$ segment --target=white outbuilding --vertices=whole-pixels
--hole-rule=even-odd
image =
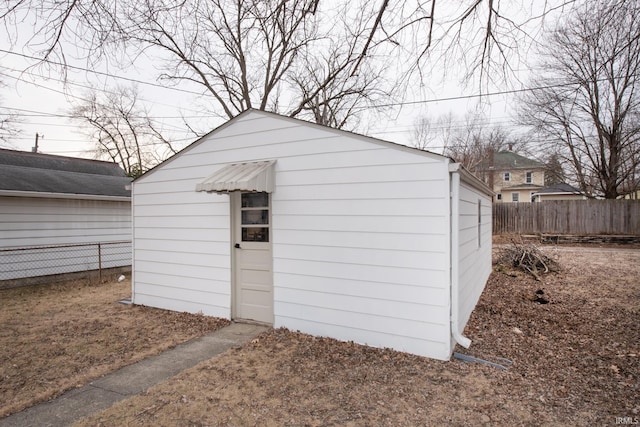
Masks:
[[[131,262],[131,200],[129,187],[131,180],[116,163],[4,149],[0,149],[0,288],[70,279],[70,275],[94,270],[115,269],[127,269]]]
[[[462,332],[491,272],[491,190],[448,157],[263,111],[249,110],[227,122],[133,182],[132,195],[134,229],[132,299],[135,304],[263,323],[316,335],[403,351],[442,360],[450,359],[455,344],[470,345]]]

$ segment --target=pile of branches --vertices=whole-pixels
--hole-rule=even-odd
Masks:
[[[552,272],[556,272],[560,270],[560,266],[558,262],[552,258],[544,254],[533,244],[512,242],[511,245],[503,249],[498,259],[498,263],[507,266],[521,270],[532,275],[536,280],[540,280],[540,275]]]

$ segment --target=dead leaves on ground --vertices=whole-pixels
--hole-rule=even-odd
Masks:
[[[84,384],[94,378],[188,340],[205,334],[228,324],[227,320],[207,316],[173,312],[145,307],[118,304],[117,301],[131,295],[129,281],[90,285],[80,280],[79,281],[1,290],[0,331],[0,417],[59,394],[69,388]]]

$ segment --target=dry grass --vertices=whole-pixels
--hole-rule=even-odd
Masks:
[[[464,353],[496,362],[499,355],[514,362],[507,370],[456,361],[441,362],[384,349],[376,349],[279,329],[269,331],[247,345],[226,352],[109,409],[77,423],[82,426],[265,425],[435,425],[439,424],[532,425],[615,425],[617,416],[633,421],[640,419],[640,250],[626,250],[544,247],[562,266],[561,272],[542,276],[540,282],[524,272],[494,271],[464,333],[474,342]],[[3,414],[84,383],[91,378],[218,327],[221,320],[116,304],[115,300],[128,296],[129,283],[94,286],[72,284],[1,291],[0,370],[0,398]],[[548,304],[534,302],[543,294]]]
[[[131,285],[128,281],[91,285],[81,281],[58,284],[0,290],[0,393],[0,417],[20,410],[33,404],[50,398],[70,388],[82,385],[109,372],[147,357],[225,325],[226,321],[208,317],[119,304],[118,300],[130,297]]]
[[[383,349],[378,349],[282,330],[269,331],[253,342],[214,358],[78,424],[84,426],[152,425],[157,426],[190,425],[272,426],[287,425],[436,425],[440,424],[531,425],[616,425],[616,416],[639,420],[640,338],[640,251],[578,250],[562,249],[553,254],[563,266],[562,272],[544,276],[541,283],[523,272],[494,272],[465,332],[474,341],[467,354],[496,361],[498,355],[514,362],[507,370],[455,361],[441,362]],[[549,304],[535,303],[540,290]]]

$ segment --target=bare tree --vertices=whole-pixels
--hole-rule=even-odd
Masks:
[[[228,119],[249,108],[270,109],[283,80],[297,60],[299,53],[318,37],[314,15],[317,0],[275,1],[257,2],[241,0],[184,1],[180,3],[148,0],[137,4],[126,11],[126,16],[120,19],[128,23],[129,29],[123,36],[129,44],[133,43],[144,49],[154,48],[166,58],[163,77],[172,81],[194,83],[202,88],[222,110]]]
[[[414,133],[414,146],[423,149],[431,149],[462,163],[464,167],[475,173],[479,166],[488,161],[492,153],[504,150],[515,151],[527,151],[523,140],[511,134],[502,127],[491,126],[483,115],[477,112],[469,112],[461,119],[449,114],[432,121],[429,117],[422,117],[418,119]]]
[[[566,183],[567,179],[562,162],[560,158],[557,153],[551,153],[545,156],[544,162],[545,166],[545,186],[550,186],[556,184],[562,183]]]
[[[298,100],[288,114],[294,117],[302,116],[321,124],[337,128],[352,127],[363,110],[376,108],[378,101],[388,102],[395,92],[395,82],[385,80],[387,64],[383,61],[369,61],[360,65],[358,73],[352,74],[352,69],[359,57],[358,46],[367,34],[367,16],[360,15],[358,19],[335,26],[330,36],[323,37],[320,43],[328,45],[323,51],[312,49],[299,53],[304,56],[290,75],[291,91]],[[352,42],[345,43],[345,39]]]
[[[433,151],[435,148],[435,142],[437,139],[437,134],[434,130],[434,119],[427,115],[419,116],[414,122],[414,127],[412,131],[412,146],[421,150]]]
[[[0,112],[0,146],[11,147],[11,138],[20,133],[20,129],[18,128],[19,118],[15,114],[9,113]]]
[[[364,61],[357,74],[353,71],[367,37],[371,11],[367,8],[358,9],[356,13],[344,6],[333,12],[331,23],[321,19],[318,0],[274,0],[264,1],[242,0],[146,0],[124,3],[113,0],[78,0],[70,4],[49,0],[10,0],[2,17],[16,19],[17,10],[36,5],[37,22],[47,23],[36,31],[46,47],[45,56],[54,54],[64,59],[63,37],[70,38],[75,45],[84,46],[86,55],[97,62],[105,52],[128,53],[123,66],[143,54],[155,58],[155,65],[162,70],[159,77],[172,84],[198,89],[210,102],[210,112],[229,119],[249,108],[276,111],[294,117],[302,117],[333,126],[344,127],[382,94],[388,94],[394,85],[382,87],[386,64],[382,62]]]
[[[452,145],[446,150],[446,154],[462,164],[469,170],[475,173],[480,171],[489,160],[494,153],[507,150],[516,152],[521,151],[524,145],[522,141],[508,133],[504,128],[496,127],[468,126],[460,132],[459,132]]]
[[[393,43],[409,54],[413,61],[411,71],[419,70],[420,75],[425,64],[431,61],[434,52],[442,60],[445,70],[452,66],[458,68],[462,63],[465,70],[463,80],[468,82],[476,75],[481,86],[485,83],[498,82],[515,73],[513,62],[519,62],[521,51],[529,46],[535,39],[537,34],[544,26],[545,17],[556,12],[569,9],[575,0],[565,0],[537,2],[530,0],[517,0],[506,2],[495,0],[474,0],[451,2],[433,0],[425,2],[383,0],[379,5],[375,5],[376,19],[360,57],[365,59],[371,44],[386,42]]]
[[[332,125],[342,126],[366,106],[370,108],[380,93],[388,95],[395,89],[406,87],[397,85],[398,80],[406,84],[415,71],[421,72],[432,51],[443,52],[448,61],[462,61],[470,75],[480,74],[481,78],[496,79],[510,70],[510,61],[532,37],[528,30],[531,21],[538,21],[557,8],[570,4],[573,0],[547,0],[540,5],[532,0],[520,0],[503,5],[496,0],[468,0],[457,3],[419,0],[368,2],[364,0],[326,4],[317,0],[144,0],[133,2],[120,2],[116,0],[76,0],[69,2],[54,0],[7,0],[0,5],[0,17],[8,28],[27,19],[34,24],[34,35],[28,44],[39,50],[44,59],[54,57],[63,63],[66,58],[64,45],[68,42],[92,61],[119,56],[126,47],[134,58],[143,53],[153,55],[160,53],[165,60],[163,77],[175,83],[196,84],[212,101],[212,111],[229,118],[248,108],[268,109],[296,117],[304,117]],[[393,71],[390,80],[395,80],[381,92],[381,77],[390,61],[405,68]],[[315,57],[320,58],[322,73],[314,61],[309,60]],[[408,58],[407,64],[402,64],[401,58]]]
[[[640,94],[638,90],[640,67],[640,4],[634,1],[601,1],[588,4],[562,22],[545,42],[541,64],[544,74],[532,83],[536,89],[523,96],[520,121],[532,127],[545,141],[546,150],[555,153],[569,168],[570,175],[587,194],[612,199],[637,188],[640,156]]]
[[[414,122],[414,127],[412,131],[412,145],[416,148],[439,153],[444,155],[452,144],[453,140],[456,136],[458,129],[454,124],[456,118],[451,112],[435,117],[435,118],[428,115],[423,115],[416,118]]]
[[[138,106],[137,92],[135,88],[119,88],[115,91],[106,92],[101,97],[94,92],[89,94],[84,102],[80,102],[71,109],[70,114],[73,118],[87,129],[90,137],[96,141],[97,158],[106,158],[121,165],[128,176],[137,177],[153,166],[164,160],[170,155],[177,152],[170,141],[163,137],[161,130],[149,117],[148,111]]]
[[[12,137],[17,136],[20,132],[19,125],[21,121],[19,117],[15,114],[11,112],[13,110],[2,108],[0,106],[0,146],[13,147],[10,141]],[[4,83],[0,80],[0,88],[4,87]],[[2,99],[0,96],[0,102]]]

